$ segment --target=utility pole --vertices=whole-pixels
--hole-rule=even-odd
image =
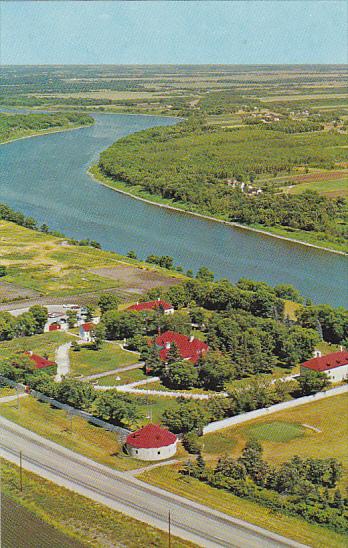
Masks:
[[[171,513],[169,509],[168,516],[168,544],[169,548],[171,548]]]
[[[23,483],[22,466],[22,451],[19,452],[20,460],[20,491],[22,494],[23,490]]]

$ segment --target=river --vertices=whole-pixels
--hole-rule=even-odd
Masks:
[[[96,183],[86,173],[87,168],[97,161],[99,153],[117,139],[133,132],[158,125],[169,125],[175,123],[174,119],[156,116],[96,114],[96,125],[81,129],[20,140],[0,147],[0,201],[76,239],[90,238],[99,241],[104,248],[122,253],[135,249],[140,259],[152,254],[173,256],[177,264],[196,270],[203,264],[213,270],[218,278],[224,277],[234,281],[242,277],[265,281],[273,285],[280,283],[291,283],[316,302],[328,303],[335,306],[347,305],[347,257],[274,238],[150,205],[121,194]]]

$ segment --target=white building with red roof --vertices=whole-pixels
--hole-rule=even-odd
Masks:
[[[157,461],[167,459],[175,455],[178,441],[177,436],[168,430],[156,424],[147,424],[147,425],[135,432],[133,432],[127,436],[125,444],[128,454],[132,457],[146,461]]]
[[[170,348],[175,344],[182,359],[185,360],[189,360],[195,364],[197,363],[201,356],[209,350],[209,346],[202,341],[191,336],[191,337],[172,331],[167,331],[156,337],[155,342],[160,349],[159,353],[161,360],[166,361]]]
[[[80,338],[85,342],[92,342],[93,340],[93,334],[97,325],[93,322],[87,322],[80,325]]]
[[[162,309],[165,315],[166,314],[173,314],[174,312],[174,306],[169,303],[163,300],[159,299],[153,301],[142,302],[138,302],[135,304],[128,307],[127,310],[134,311],[146,311],[151,310]]]
[[[320,352],[316,353],[316,357],[302,363],[300,370],[302,376],[306,371],[311,370],[325,373],[327,375],[331,382],[339,382],[348,378],[348,351],[341,351],[322,356]]]

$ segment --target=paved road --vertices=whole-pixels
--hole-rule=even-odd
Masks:
[[[0,417],[1,438],[0,443],[0,455],[9,460],[18,463],[19,450],[23,451],[23,466],[37,474],[117,510],[167,531],[168,510],[171,511],[173,534],[192,541],[198,545],[210,548],[216,547],[279,548],[301,545],[260,528],[221,513],[141,482],[137,479],[98,464],[91,460],[58,445],[5,419]]]

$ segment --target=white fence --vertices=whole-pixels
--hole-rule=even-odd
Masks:
[[[336,388],[330,389],[324,392],[319,392],[310,396],[306,396],[289,401],[280,403],[267,408],[264,408],[252,411],[246,413],[210,423],[203,428],[203,434],[213,432],[235,425],[257,418],[264,416],[283,410],[306,404],[321,399],[348,392],[348,385],[344,385]]]

